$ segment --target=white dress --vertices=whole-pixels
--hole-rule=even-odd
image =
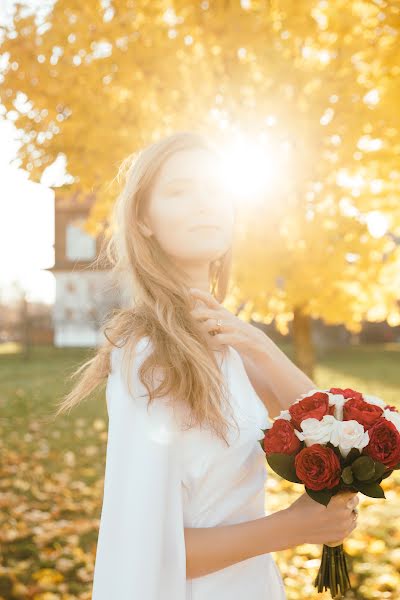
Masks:
[[[195,428],[181,431],[166,398],[157,398],[147,411],[147,391],[138,378],[138,365],[151,350],[151,343],[147,335],[138,342],[132,372],[135,400],[129,396],[121,377],[120,362],[122,349],[113,349],[111,357],[112,369],[107,382],[106,397],[109,422],[103,500],[97,545],[92,594],[92,600],[243,600],[246,596],[252,600],[287,600],[281,575],[271,553],[254,556],[201,577],[186,579],[184,527],[212,527],[243,522],[265,516],[264,489],[267,473],[265,456],[259,442],[269,422],[268,411],[251,384],[239,353],[231,346],[226,346],[225,353],[215,352],[228,386],[231,401],[240,430],[239,439],[234,423],[230,432],[230,448],[208,429]]]

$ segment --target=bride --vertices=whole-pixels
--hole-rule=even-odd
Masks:
[[[104,327],[105,341],[93,357],[76,371],[80,380],[61,403],[59,413],[69,409],[91,393],[102,381],[106,382],[106,399],[109,422],[103,498],[94,570],[92,600],[241,600],[245,598],[279,600],[286,598],[282,576],[271,553],[305,543],[321,543],[345,538],[357,526],[352,510],[359,502],[354,492],[335,496],[327,507],[313,501],[305,492],[291,505],[267,516],[264,509],[267,472],[264,453],[259,442],[272,418],[299,396],[317,386],[262,332],[221,306],[228,290],[236,209],[220,176],[220,156],[212,143],[200,134],[183,131],[171,135],[126,158],[120,170],[125,170],[125,185],[113,208],[111,237],[105,251],[129,297],[128,305],[115,311]]]

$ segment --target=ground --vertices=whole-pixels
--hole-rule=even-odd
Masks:
[[[5,351],[0,357],[0,554],[0,600],[73,600],[90,600],[92,576],[101,505],[107,432],[107,417],[104,388],[69,413],[54,419],[55,404],[73,385],[68,375],[92,354],[90,350],[34,348],[29,358],[24,359],[20,354]],[[360,495],[358,527],[345,542],[355,593],[347,596],[359,600],[396,599],[400,586],[400,470],[382,483],[387,499],[370,499]],[[319,357],[314,379],[319,387],[350,387],[376,395],[400,408],[400,345],[385,344],[348,347],[330,351]],[[307,544],[273,554],[285,580],[288,600],[326,599],[329,595],[316,593],[313,584],[318,569],[321,546]],[[267,514],[286,507],[303,491],[300,485],[284,482],[267,466],[266,503]],[[291,356],[290,346],[283,348]]]

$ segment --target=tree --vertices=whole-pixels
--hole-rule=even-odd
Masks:
[[[95,234],[106,225],[109,209],[115,197],[115,187],[110,184],[120,160],[144,144],[176,129],[199,129],[224,142],[237,129],[264,140],[266,169],[273,163],[276,176],[270,179],[268,192],[242,206],[235,265],[235,287],[229,301],[232,306],[248,301],[242,315],[269,322],[274,318],[283,333],[292,319],[298,364],[312,376],[313,350],[310,338],[310,318],[320,317],[328,323],[344,323],[350,330],[360,331],[362,320],[387,320],[392,326],[400,323],[399,304],[400,276],[399,132],[400,70],[399,20],[400,8],[395,3],[370,0],[338,0],[334,3],[292,0],[203,2],[124,0],[82,3],[59,0],[39,24],[19,5],[12,26],[4,28],[2,102],[27,139],[18,154],[22,165],[38,181],[44,168],[64,152],[73,181],[59,192],[69,194],[72,188],[96,192],[97,200],[87,225]],[[387,230],[380,236],[370,234],[378,218],[387,220]]]

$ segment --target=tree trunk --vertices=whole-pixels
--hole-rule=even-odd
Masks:
[[[301,307],[296,307],[294,310],[294,318],[292,324],[294,347],[295,363],[310,379],[314,380],[315,353],[312,336],[312,321],[309,315],[304,314]]]

